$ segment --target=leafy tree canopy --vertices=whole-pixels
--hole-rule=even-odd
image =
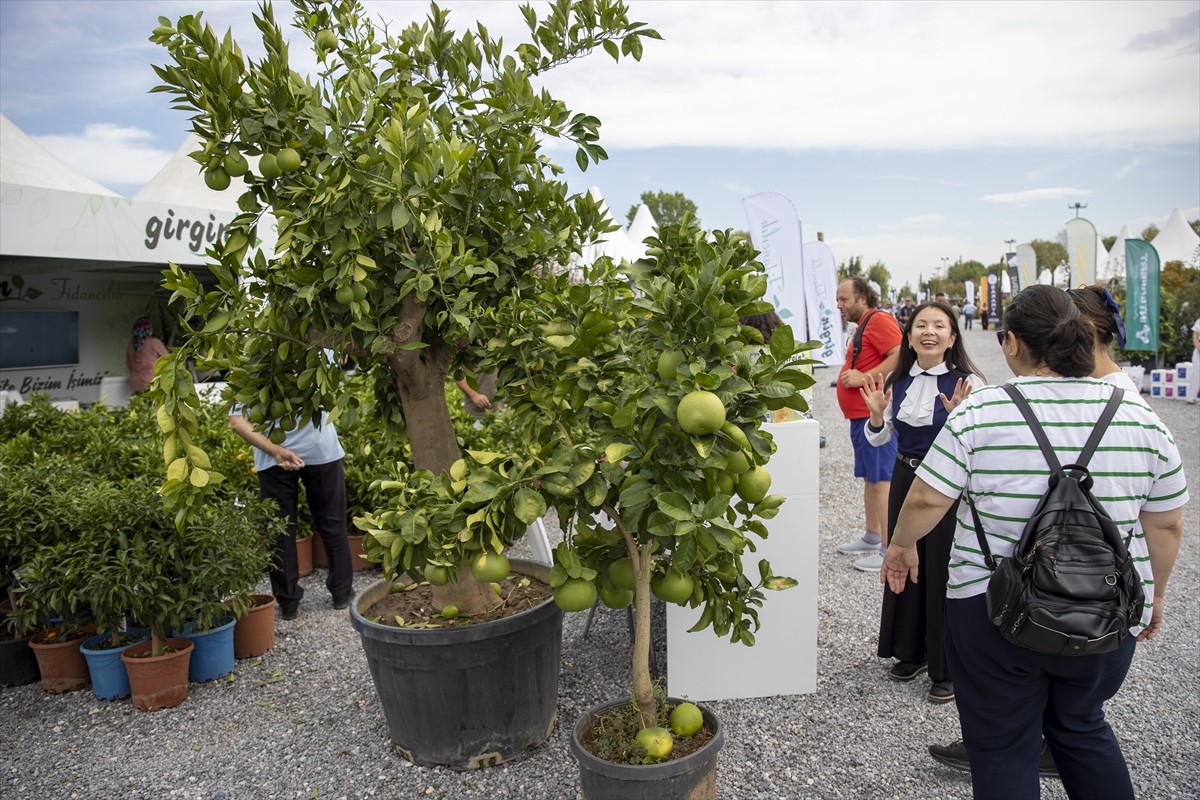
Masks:
[[[374,28],[359,0],[293,0],[295,25],[311,42],[320,64],[315,78],[301,76],[290,67],[288,48],[269,2],[253,14],[266,56],[249,61],[231,35],[218,36],[199,14],[160,20],[150,39],[165,49],[170,60],[154,69],[175,107],[189,112],[203,148],[192,154],[213,186],[241,176],[240,210],[225,242],[209,252],[216,287],[203,287],[192,274],[172,267],[164,283],[181,303],[185,344],[159,363],[160,426],[167,438],[166,501],[196,504],[210,480],[203,451],[191,444],[197,402],[185,360],[227,370],[231,399],[244,404],[251,422],[276,436],[326,409],[352,425],[357,406],[339,390],[343,376],[337,360],[347,353],[377,376],[381,405],[402,406],[417,467],[445,469],[459,456],[442,389],[449,369],[481,359],[498,300],[529,285],[537,273],[564,263],[603,228],[597,205],[586,196],[569,196],[558,165],[540,151],[546,137],[574,143],[580,169],[605,158],[596,117],[574,112],[533,81],[558,66],[601,48],[613,58],[641,58],[644,39],[659,39],[658,33],[630,19],[620,0],[556,0],[543,18],[529,6],[522,7],[530,38],[510,51],[481,25],[459,35],[449,28],[449,13],[432,4],[427,20],[395,32]],[[279,223],[276,255],[256,249],[258,228],[269,210]],[[327,346],[340,356],[331,362],[321,354]]]
[[[640,198],[640,203],[647,205],[657,224],[661,227],[677,224],[688,214],[699,223],[696,204],[680,192],[649,191],[643,193]],[[632,222],[639,206],[636,204],[631,206],[627,214],[627,222]]]

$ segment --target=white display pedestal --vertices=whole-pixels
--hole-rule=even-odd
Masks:
[[[667,694],[702,701],[809,693],[816,692],[817,679],[818,520],[819,506],[819,423],[812,419],[764,426],[779,446],[768,466],[772,476],[771,493],[787,498],[776,517],[765,522],[770,536],[764,541],[754,538],[758,552],[745,554],[744,567],[748,578],[758,583],[758,560],[767,558],[774,574],[796,578],[798,586],[780,592],[766,591],[754,647],[716,637],[710,628],[693,634],[686,631],[696,623],[702,611],[667,603]]]

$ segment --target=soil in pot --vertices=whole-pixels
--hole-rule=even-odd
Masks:
[[[469,616],[461,615],[447,618],[442,615],[442,609],[435,606],[432,587],[427,584],[411,584],[382,598],[361,612],[363,616],[384,625],[399,627],[433,627],[452,628],[505,618],[537,606],[553,595],[550,585],[534,577],[518,576],[500,581],[503,603],[494,609],[480,614]]]
[[[90,673],[80,646],[94,631],[94,627],[90,630],[77,630],[66,634],[56,630],[38,632],[30,638],[29,645],[37,659],[43,689],[49,693],[56,694],[86,688],[90,683]]]
[[[581,786],[584,800],[715,800],[717,758],[724,741],[720,722],[709,710],[702,708],[703,727],[691,737],[673,736],[674,744],[669,757],[657,763],[643,764],[644,753],[631,744],[639,728],[637,715],[628,699],[600,705],[590,710],[576,723],[571,743],[572,751],[580,765]],[[667,708],[672,708],[684,701],[670,697]]]

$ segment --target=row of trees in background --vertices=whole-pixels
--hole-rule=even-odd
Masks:
[[[1189,359],[1191,350],[1190,328],[1200,313],[1200,270],[1187,268],[1178,262],[1169,262],[1163,266],[1161,277],[1160,340],[1159,356],[1163,364]],[[1006,267],[1002,260],[987,265],[978,260],[961,258],[924,284],[930,293],[942,292],[959,301],[965,296],[965,281],[973,281],[977,287],[982,286],[989,274],[1000,275]],[[862,256],[850,256],[838,266],[839,278],[863,277],[879,286],[883,298],[916,296],[916,291],[907,283],[899,287],[893,286],[890,271],[882,260],[864,267]],[[680,192],[648,191],[641,195],[640,202],[647,205],[659,225],[675,224],[686,214],[698,217],[697,205]],[[1065,229],[1054,240],[1036,239],[1029,242],[1036,254],[1037,270],[1050,269],[1057,284],[1063,280],[1062,265],[1069,264]],[[1124,302],[1123,275],[1105,281],[1119,302]],[[1149,243],[1161,232],[1153,223],[1140,232],[1140,238]],[[1114,246],[1118,236],[1107,236],[1101,238],[1106,250]],[[1146,357],[1144,353],[1129,352],[1117,354],[1125,359]],[[638,205],[631,206],[626,216],[628,223],[633,221]],[[1200,218],[1188,223],[1200,235]],[[735,230],[735,236],[749,240],[749,233]]]

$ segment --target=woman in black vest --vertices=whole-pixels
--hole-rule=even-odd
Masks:
[[[897,367],[881,382],[869,379],[861,390],[871,414],[865,430],[868,442],[886,445],[895,429],[899,450],[889,494],[888,522],[889,538],[920,463],[944,424],[948,414],[975,388],[984,384],[961,342],[956,316],[946,304],[928,301],[917,307],[905,327]],[[927,697],[933,702],[949,702],[955,697],[944,653],[944,614],[949,557],[955,529],[956,503],[928,536],[917,545],[925,579],[897,594],[885,585],[877,653],[880,657],[898,659],[889,672],[890,678],[906,683],[927,670],[932,683]]]

